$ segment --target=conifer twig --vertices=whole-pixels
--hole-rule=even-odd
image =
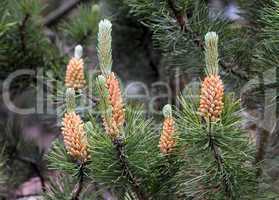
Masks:
[[[266,148],[268,144],[269,135],[269,131],[266,130],[260,127],[257,127],[256,130],[257,136],[259,136],[259,141],[256,154],[255,164],[257,164],[263,161],[265,156],[266,150]],[[265,93],[264,82],[264,78],[262,73],[261,73],[257,76],[259,76],[259,89],[261,101],[264,102],[265,100]],[[262,174],[262,170],[261,168],[257,168],[257,177],[258,177]],[[265,112],[261,112],[260,116],[260,120],[263,121],[265,116],[264,117],[264,113]],[[263,111],[265,110],[264,107],[266,105],[262,104],[262,109]],[[277,113],[276,114],[277,116]]]
[[[135,177],[130,170],[128,165],[128,161],[126,159],[124,151],[124,144],[122,139],[120,138],[115,138],[113,142],[116,148],[118,155],[119,160],[122,166],[123,172],[126,177],[127,177],[128,181],[132,184],[132,188],[135,193],[137,196],[139,200],[146,200],[149,198],[146,198],[142,191],[141,191],[138,183]]]
[[[26,13],[24,17],[21,24],[19,26],[19,31],[20,35],[21,47],[24,54],[26,50],[25,31],[26,25],[29,18],[30,18],[30,14]]]
[[[64,5],[54,11],[48,15],[47,15],[43,21],[43,25],[46,26],[52,26],[56,24],[62,18],[70,12],[75,8],[83,1],[86,1],[84,0],[74,0],[70,1],[67,1],[67,4]]]
[[[226,172],[224,168],[224,162],[223,158],[220,153],[218,146],[215,144],[214,139],[212,133],[212,124],[211,120],[209,120],[208,125],[208,132],[209,142],[209,146],[213,153],[214,157],[214,158],[216,161],[219,169],[222,175],[222,181],[224,186],[224,190],[228,199],[230,199],[231,195],[232,197],[230,188],[228,184],[229,177],[228,177]]]
[[[178,25],[179,24],[181,28],[181,30],[187,31],[191,31],[190,27],[188,23],[188,19],[186,15],[183,15],[181,11],[177,7],[175,0],[167,0],[168,4],[170,8],[173,12],[177,21]]]
[[[42,191],[45,192],[45,180],[41,172],[37,163],[31,159],[24,157],[16,156],[16,158],[17,160],[30,165],[40,180],[41,186],[42,187]]]
[[[79,171],[79,180],[75,188],[77,189],[74,191],[73,196],[71,200],[80,200],[80,195],[83,188],[84,178],[84,164],[81,164]]]
[[[174,14],[175,18],[176,18],[177,22],[181,28],[181,30],[185,32],[189,32],[193,41],[197,47],[202,49],[203,50],[205,49],[205,45],[203,41],[201,36],[197,33],[192,30],[190,25],[188,21],[189,21],[186,12],[184,15],[182,12],[177,6],[175,0],[167,0],[167,2],[170,8]],[[242,72],[238,70],[234,70],[232,65],[226,63],[221,60],[219,60],[219,63],[222,68],[223,69],[227,72],[229,72],[235,75],[236,76],[248,81],[249,79],[247,74],[243,74]]]

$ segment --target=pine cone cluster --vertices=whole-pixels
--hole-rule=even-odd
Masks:
[[[174,148],[176,144],[175,137],[174,139],[175,127],[174,125],[175,123],[172,117],[165,117],[163,125],[163,131],[160,138],[159,145],[159,146],[161,153],[166,154],[167,154],[171,153]]]
[[[120,132],[120,127],[123,126],[125,119],[124,109],[123,100],[121,94],[120,86],[119,82],[114,74],[115,73],[111,73],[107,76],[106,81],[106,87],[108,90],[108,102],[112,109],[112,115],[110,119],[107,119],[103,118],[105,128],[107,133],[113,138],[115,138],[119,136]]]
[[[67,69],[66,73],[65,82],[66,87],[71,88],[77,89],[81,89],[85,87],[86,82],[84,76],[84,63],[82,58],[78,59],[74,57],[69,61],[69,64],[67,65]]]
[[[88,143],[86,135],[84,128],[84,124],[80,117],[80,116],[73,112],[69,112],[71,113],[66,113],[63,119],[62,126],[62,132],[65,146],[69,155],[71,155],[74,159],[78,160],[83,163],[87,161],[89,157],[88,150],[87,152]]]
[[[202,83],[202,85],[200,97],[200,102],[199,111],[202,116],[206,119],[210,120],[211,121],[215,121],[219,119],[223,108],[223,103],[224,87],[222,81],[218,75],[208,75]]]

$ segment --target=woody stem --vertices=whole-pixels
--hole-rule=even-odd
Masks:
[[[128,181],[132,184],[132,188],[135,193],[137,196],[139,200],[146,200],[148,199],[145,195],[141,190],[135,176],[132,173],[129,168],[128,162],[125,155],[125,146],[123,142],[123,139],[119,138],[115,138],[113,142],[116,148],[119,160],[122,166],[123,171],[125,176],[127,177]]]

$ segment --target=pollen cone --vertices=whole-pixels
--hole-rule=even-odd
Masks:
[[[223,103],[224,87],[222,81],[218,75],[208,75],[202,83],[202,85],[200,97],[200,102],[199,111],[202,116],[206,119],[211,120],[209,121],[214,121],[218,120],[221,114],[223,107]]]
[[[65,84],[67,88],[81,89],[85,87],[86,81],[85,83],[84,72],[84,64],[83,59],[74,57],[69,61],[67,68],[65,80]]]
[[[160,139],[159,144],[159,146],[161,153],[166,154],[167,154],[171,153],[174,148],[176,144],[176,142],[174,137],[175,131],[175,124],[174,120],[172,116],[172,110],[171,105],[168,104],[164,106],[163,111],[164,116],[163,129]]]
[[[106,81],[106,87],[108,90],[108,104],[109,102],[111,109],[112,107],[112,114],[109,120],[104,118],[104,125],[107,133],[113,138],[117,137],[120,133],[120,129],[123,125],[125,120],[124,108],[123,101],[121,94],[120,86],[119,82],[115,76],[114,73],[111,73],[107,76]]]
[[[62,125],[62,132],[64,140],[64,143],[68,153],[70,155],[75,159],[83,163],[87,161],[89,157],[87,149],[88,144],[85,131],[84,128],[84,124],[80,117],[76,113],[72,112],[68,113],[66,113],[63,119]]]
[[[171,153],[174,148],[176,144],[176,142],[174,138],[175,129],[174,125],[174,121],[172,117],[166,117],[164,120],[163,127],[163,131],[160,138],[159,146],[161,153],[166,154],[167,154]]]

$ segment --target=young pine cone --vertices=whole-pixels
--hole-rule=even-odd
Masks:
[[[160,138],[159,145],[159,146],[161,153],[166,154],[167,154],[171,153],[174,148],[176,144],[175,137],[174,139],[175,129],[175,124],[174,120],[172,116],[172,110],[171,105],[168,104],[164,106],[163,111],[164,117],[163,130]]]
[[[174,121],[172,117],[166,117],[164,120],[163,127],[163,131],[160,138],[159,146],[161,153],[166,154],[167,154],[171,153],[174,148],[176,144],[175,138],[174,137],[175,129],[174,125]]]
[[[112,119],[114,118],[107,119],[103,118],[103,124],[105,128],[106,132],[106,134],[107,132],[109,136],[113,139],[117,138],[120,134],[120,130],[119,128],[116,124],[115,120]]]
[[[105,119],[104,117],[104,125],[107,133],[113,138],[117,137],[120,133],[120,129],[123,125],[125,120],[124,107],[122,98],[121,93],[120,86],[119,82],[115,76],[114,73],[110,73],[107,77],[106,80],[106,87],[108,90],[108,102],[112,110],[112,114],[110,119]]]
[[[202,83],[201,93],[200,98],[200,102],[199,111],[200,113],[204,118],[209,120],[214,121],[218,120],[221,114],[223,107],[223,103],[224,87],[222,81],[218,75],[208,75]]]
[[[66,75],[65,80],[65,86],[69,88],[80,89],[84,88],[86,81],[85,83],[84,72],[84,66],[83,59],[80,58],[80,59],[73,57],[70,61],[67,67]]]
[[[84,124],[80,117],[80,116],[73,112],[69,112],[71,113],[66,113],[63,119],[62,126],[63,124],[62,131],[65,146],[69,155],[71,155],[74,159],[79,161],[83,163],[86,162],[89,157],[87,149],[88,145],[86,134],[84,128]]]

